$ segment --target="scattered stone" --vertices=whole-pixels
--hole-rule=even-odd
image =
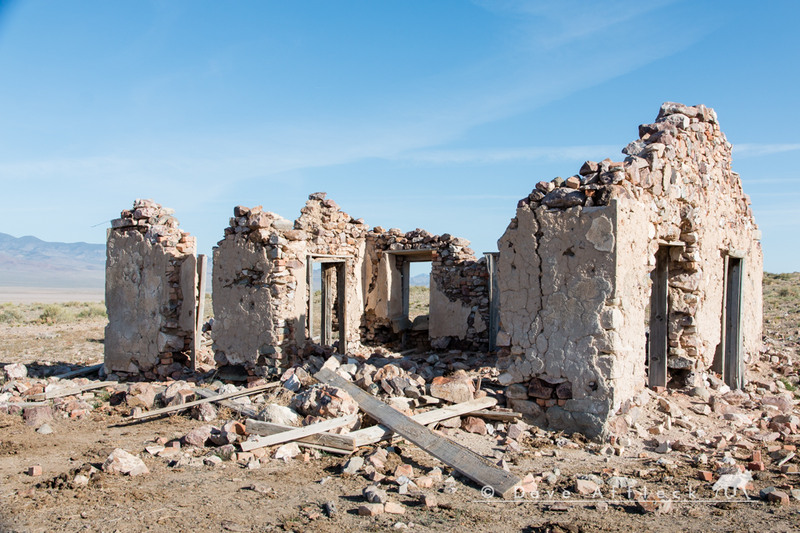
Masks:
[[[384,505],[379,503],[372,504],[366,504],[359,506],[358,511],[359,516],[377,516],[384,513]]]
[[[268,404],[259,412],[256,419],[272,423],[290,426],[297,426],[300,424],[301,418],[299,414],[293,410],[287,407],[275,404]]]
[[[361,468],[363,467],[364,463],[364,458],[360,456],[354,456],[349,459],[345,464],[342,470],[342,475],[356,475]]]
[[[713,479],[713,473],[709,471],[699,471],[698,474],[698,478],[703,481],[707,482],[711,482]]]
[[[148,474],[149,470],[141,459],[118,447],[110,454],[102,466],[102,471],[112,474],[124,474],[132,476]]]
[[[327,385],[319,385],[313,387],[294,397],[292,404],[294,410],[305,415],[316,416],[327,418],[335,418],[355,414],[359,411],[358,405],[348,393],[341,389]]]
[[[204,447],[206,443],[212,435],[213,427],[209,425],[205,425],[191,430],[183,439],[184,443],[190,446],[200,447]]]
[[[34,477],[39,476],[42,474],[42,467],[39,465],[35,465],[30,467],[26,470],[27,475]]]
[[[196,406],[192,408],[192,415],[194,419],[205,422],[211,422],[217,418],[217,411],[215,407],[210,403],[203,403]]]
[[[366,499],[369,503],[375,503],[384,504],[388,501],[388,497],[387,492],[375,486],[369,486],[362,491],[362,494]]]
[[[18,379],[22,379],[27,377],[28,373],[27,368],[24,364],[20,363],[13,363],[5,365],[3,369],[6,382],[7,381]]]
[[[209,466],[219,466],[223,461],[221,458],[215,455],[211,455],[213,456],[208,456],[203,459],[204,464],[208,465]]]
[[[400,515],[405,514],[405,508],[400,504],[396,502],[385,502],[384,505],[384,511],[389,514],[396,514]]]
[[[436,497],[431,494],[423,494],[420,499],[421,503],[427,508],[434,508],[438,506],[438,502]]]
[[[590,495],[596,492],[599,488],[597,484],[592,481],[584,479],[577,479],[574,486],[575,490],[578,494],[585,495]]]
[[[476,417],[468,416],[463,419],[461,427],[465,431],[476,434],[483,435],[487,435],[487,427],[483,419]]]
[[[397,479],[404,476],[410,479],[413,477],[413,469],[412,465],[406,464],[400,464],[395,470],[394,475]]]
[[[434,487],[434,479],[429,476],[419,476],[415,481],[416,485],[420,488],[425,489]]]
[[[326,501],[323,507],[325,514],[330,518],[337,514],[337,507],[334,501]]]
[[[49,424],[45,423],[44,423],[35,431],[38,433],[44,435],[52,434],[54,432],[52,428]]]
[[[442,377],[440,376],[433,379],[430,385],[430,395],[437,398],[453,403],[462,403],[473,399],[473,395],[475,391],[473,381],[467,377]]]
[[[274,459],[281,459],[288,462],[288,461],[301,454],[301,450],[299,445],[295,442],[290,442],[280,446],[276,451],[274,455]]]
[[[761,498],[768,502],[777,503],[782,506],[789,505],[790,501],[789,495],[785,492],[781,490],[778,490],[774,487],[769,487],[762,490],[760,493]]]
[[[132,408],[139,407],[145,410],[149,410],[153,407],[156,396],[155,388],[151,384],[143,382],[138,382],[130,385],[125,398],[127,405]]]
[[[52,408],[48,405],[41,406],[35,406],[24,408],[23,413],[23,418],[26,424],[26,425],[39,427],[53,419],[53,413]]]
[[[605,482],[608,486],[614,489],[626,489],[635,487],[638,483],[638,481],[634,479],[626,477],[616,476],[612,476]]]

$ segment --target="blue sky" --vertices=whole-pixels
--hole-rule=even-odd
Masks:
[[[521,198],[540,180],[574,174],[585,159],[623,159],[620,150],[637,136],[637,124],[653,121],[663,100],[715,107],[723,129],[734,146],[734,169],[741,174],[764,236],[765,270],[800,271],[796,232],[800,200],[800,112],[797,104],[800,2],[674,1],[625,2],[417,1],[315,1],[279,2],[167,1],[0,1],[0,232],[58,241],[104,242],[107,222],[141,196],[174,208],[183,228],[197,236],[205,253],[221,238],[234,204],[259,205],[293,220],[310,192],[325,191],[347,212],[374,225],[452,233],[470,239],[477,253],[493,250]]]

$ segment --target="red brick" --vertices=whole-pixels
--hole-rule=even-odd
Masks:
[[[711,482],[713,479],[713,473],[709,471],[699,471],[698,473],[698,477],[699,479],[707,482]]]

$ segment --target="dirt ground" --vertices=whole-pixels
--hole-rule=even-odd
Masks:
[[[227,460],[216,466],[190,464],[170,466],[170,459],[150,455],[143,450],[161,436],[163,441],[178,439],[204,423],[183,414],[131,423],[125,408],[108,404],[109,390],[84,395],[98,406],[87,415],[73,419],[56,417],[50,424],[54,433],[40,434],[17,414],[0,414],[0,531],[122,531],[376,531],[402,529],[417,531],[781,531],[800,531],[800,503],[793,497],[787,506],[760,500],[759,490],[775,486],[787,492],[800,487],[800,474],[782,474],[777,462],[791,452],[793,435],[777,440],[759,440],[762,433],[744,431],[744,427],[715,413],[695,416],[693,409],[703,403],[679,390],[660,394],[688,414],[679,425],[666,424],[656,396],[652,394],[627,440],[617,444],[619,456],[607,445],[532,428],[515,452],[507,449],[503,426],[496,426],[495,435],[475,435],[459,429],[447,430],[451,438],[496,461],[503,458],[516,476],[535,475],[539,493],[506,501],[482,495],[480,488],[410,444],[399,442],[388,448],[393,461],[411,464],[417,477],[441,466],[445,478],[451,474],[458,481],[400,495],[390,475],[382,484],[391,501],[403,504],[403,515],[358,516],[357,508],[365,502],[361,491],[372,483],[363,475],[345,476],[341,472],[346,457],[315,452],[289,460],[263,459],[258,469]],[[0,364],[22,362],[36,370],[101,362],[104,318],[93,317],[61,324],[0,323]],[[765,281],[765,350],[748,371],[750,381],[773,384],[786,395],[797,385],[800,340],[800,276]],[[575,494],[576,476],[590,474],[606,480],[617,475],[636,481],[638,490],[663,491],[674,501],[670,512],[644,514],[622,489],[612,496],[604,484],[601,498]],[[755,471],[748,497],[714,494],[711,483],[699,479],[700,471],[712,471],[716,480],[727,462],[747,466],[754,450],[763,450],[765,471]],[[86,487],[76,487],[70,480],[89,465],[99,468],[114,448],[122,448],[142,458],[150,473],[134,477],[96,473]],[[764,394],[749,386],[750,398],[739,405],[740,411],[758,420],[766,409],[755,400]],[[650,428],[660,428],[658,437],[687,445],[661,454]],[[420,493],[434,494],[439,506],[428,509],[420,502]],[[215,425],[236,417],[222,407]],[[33,465],[41,465],[42,475],[32,477],[25,472]],[[336,513],[326,513],[325,502],[335,502]],[[359,449],[356,455],[368,455],[376,446]],[[202,449],[193,451],[200,458],[210,453]],[[798,465],[798,457],[791,457],[786,464]],[[789,414],[798,415],[797,404]],[[731,445],[720,445],[719,437]]]

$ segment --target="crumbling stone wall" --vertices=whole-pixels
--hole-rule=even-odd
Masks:
[[[151,200],[138,199],[134,203],[132,209],[122,211],[119,219],[113,220],[107,236],[106,287],[106,305],[109,322],[105,332],[105,368],[107,373],[114,373],[121,377],[154,379],[180,375],[188,362],[195,328],[197,273],[195,238],[180,229],[173,210],[165,208]]]
[[[484,350],[488,348],[489,299],[488,294],[488,274],[485,259],[476,260],[467,240],[447,234],[435,235],[421,229],[405,233],[397,229],[384,230],[377,226],[367,236],[367,254],[370,259],[367,268],[369,281],[366,293],[365,317],[362,328],[362,337],[369,341],[390,342],[397,339],[397,334],[412,325],[397,323],[401,313],[400,274],[405,257],[395,252],[430,252],[431,267],[430,306],[427,331],[431,346],[436,349],[457,348]]]
[[[669,103],[663,104],[655,123],[640,126],[640,138],[624,148],[625,161],[587,162],[573,177],[538,183],[532,193],[518,204],[517,213],[499,243],[500,331],[497,345],[504,346],[499,363],[513,404],[548,425],[598,436],[607,431],[607,423],[621,405],[644,386],[646,309],[650,298],[650,277],[660,245],[669,246],[669,366],[675,385],[691,385],[697,374],[710,368],[720,341],[725,264],[728,254],[745,254],[743,341],[746,353],[756,353],[760,340],[762,259],[759,233],[738,175],[731,171],[731,150],[712,109]]]
[[[307,282],[307,263],[309,255],[326,255],[346,257],[348,317],[359,317],[360,299],[359,272],[363,256],[365,224],[340,211],[334,201],[325,198],[324,192],[311,195],[299,218],[294,222],[262,210],[261,206],[254,208],[236,207],[224,237],[214,250],[212,291],[215,319],[212,331],[216,359],[219,364],[241,365],[258,374],[277,368],[306,344],[307,328],[307,305],[310,289]],[[358,322],[354,322],[354,327],[348,327],[347,343],[356,340]]]
[[[419,229],[408,233],[377,227],[370,230],[363,220],[354,218],[340,210],[337,204],[323,193],[311,194],[298,220],[291,222],[273,213],[264,212],[260,206],[255,208],[237,207],[222,240],[214,250],[213,301],[215,319],[212,331],[217,363],[243,365],[256,376],[273,371],[305,351],[311,344],[308,327],[308,304],[311,288],[308,283],[309,256],[345,261],[346,349],[362,342],[385,342],[397,340],[404,325],[397,325],[398,306],[402,307],[402,287],[398,280],[400,257],[389,252],[404,250],[430,251],[432,263],[432,311],[446,315],[443,319],[449,326],[432,339],[434,346],[442,347],[460,345],[483,347],[487,346],[488,298],[485,261],[476,261],[466,241],[448,235],[436,236]],[[458,310],[460,318],[453,327],[452,314],[446,312],[454,308]],[[431,317],[435,327],[438,319]]]

